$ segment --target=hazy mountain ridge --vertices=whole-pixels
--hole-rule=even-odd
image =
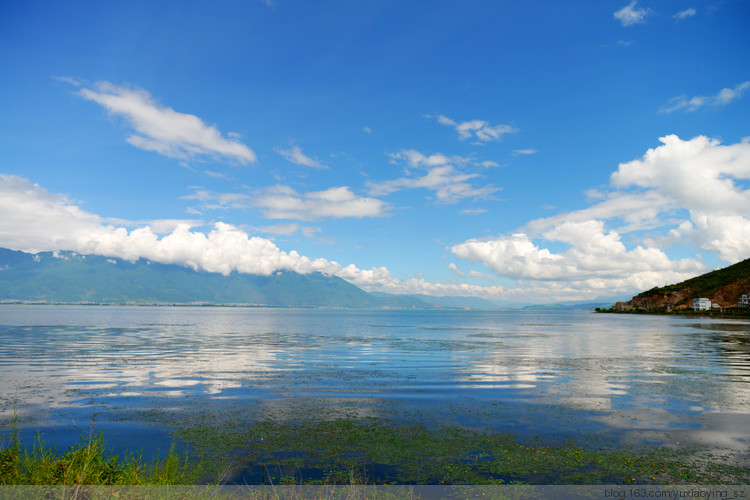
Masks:
[[[746,259],[733,265],[704,274],[679,283],[663,287],[656,287],[650,290],[642,292],[626,302],[619,302],[615,305],[615,309],[623,310],[646,309],[666,309],[668,305],[672,308],[688,308],[692,306],[692,299],[696,298],[705,297],[725,308],[732,308],[737,307],[741,294],[750,293],[750,259]]]
[[[403,295],[396,295],[380,292],[371,292],[372,295],[382,300],[392,301],[397,299],[398,302],[420,304],[425,308],[438,308],[461,309],[467,308],[472,309],[500,309],[499,305],[488,300],[478,297],[454,296],[433,296],[421,294]]]
[[[277,272],[268,276],[233,273],[225,275],[200,271],[174,264],[162,264],[142,259],[132,262],[126,260],[94,255],[83,255],[72,252],[42,252],[34,254],[0,248],[0,301],[17,301],[61,303],[168,304],[191,304],[196,303],[299,307],[376,308],[409,309],[462,308],[466,305],[446,305],[452,298],[369,293],[338,277],[314,273],[305,275],[292,272]],[[477,304],[491,303],[482,299],[458,297]]]
[[[597,308],[607,308],[612,306],[613,302],[611,301],[607,302],[575,301],[569,301],[567,302],[562,302],[550,304],[531,305],[520,308],[523,310],[553,311],[557,310],[561,311],[584,310],[593,310]]]
[[[233,273],[225,275],[200,271],[174,264],[161,264],[143,259],[133,262],[117,258],[93,255],[83,255],[73,252],[42,252],[34,254],[0,248],[0,301],[18,301],[62,303],[165,304],[190,304],[194,303],[297,307],[374,308],[407,309],[460,309],[487,310],[528,308],[539,309],[590,309],[601,304],[568,303],[542,306],[510,307],[478,297],[414,295],[404,295],[375,292],[369,293],[338,277],[314,273],[304,275],[293,272],[277,272],[268,276]]]
[[[75,303],[85,302],[104,303],[196,303],[320,307],[381,307],[380,301],[366,292],[340,278],[316,273],[305,275],[289,272],[281,272],[266,276],[233,273],[226,275],[193,270],[179,265],[161,264],[141,259],[135,262],[92,255],[81,255],[71,252],[29,254],[0,248],[0,301],[33,301]]]

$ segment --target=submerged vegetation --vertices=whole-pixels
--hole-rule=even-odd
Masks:
[[[384,422],[374,418],[344,418],[335,420],[286,423],[266,421],[233,429],[210,427],[196,427],[178,432],[178,436],[219,461],[232,456],[233,472],[225,476],[228,481],[241,484],[259,484],[264,481],[280,484],[624,484],[710,484],[717,483],[746,484],[750,478],[750,471],[741,467],[727,464],[723,458],[691,451],[658,447],[643,449],[588,448],[576,443],[552,446],[536,441],[523,443],[511,434],[479,432],[455,426],[428,428],[420,424],[400,425]]]

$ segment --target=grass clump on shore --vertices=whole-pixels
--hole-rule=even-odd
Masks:
[[[22,446],[16,427],[4,441],[0,441],[0,485],[169,485],[192,484],[199,476],[202,465],[192,463],[188,459],[177,454],[172,446],[164,459],[158,459],[152,462],[144,462],[141,458],[131,455],[123,460],[118,456],[107,452],[102,434],[92,434],[82,436],[80,443],[64,452],[46,446],[38,435],[31,449]]]

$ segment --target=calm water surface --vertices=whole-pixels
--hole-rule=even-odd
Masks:
[[[750,447],[750,322],[738,320],[594,314],[587,312],[457,311],[389,311],[240,308],[46,306],[1,305],[0,310],[0,428],[5,431],[15,410],[25,438],[39,431],[52,444],[69,445],[90,428],[92,418],[115,447],[144,449],[146,453],[169,445],[169,427],[198,418],[220,426],[223,419],[296,419],[309,417],[370,416],[397,421],[417,421],[428,425],[455,424],[559,442],[569,439],[635,444],[697,445],[746,452]]]

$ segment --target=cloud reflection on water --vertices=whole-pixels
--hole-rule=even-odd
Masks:
[[[740,430],[730,425],[750,416],[750,350],[747,342],[748,322],[679,321],[673,318],[550,312],[380,311],[286,310],[279,309],[4,306],[0,333],[0,390],[3,416],[11,415],[14,397],[29,415],[46,411],[52,419],[64,410],[103,411],[113,418],[127,409],[159,407],[186,414],[199,408],[221,413],[220,401],[236,401],[251,414],[284,419],[299,416],[385,416],[414,415],[439,421],[501,427],[506,424],[559,434],[599,432],[630,443],[650,439],[667,443],[708,442],[737,449],[748,444],[750,424]]]

